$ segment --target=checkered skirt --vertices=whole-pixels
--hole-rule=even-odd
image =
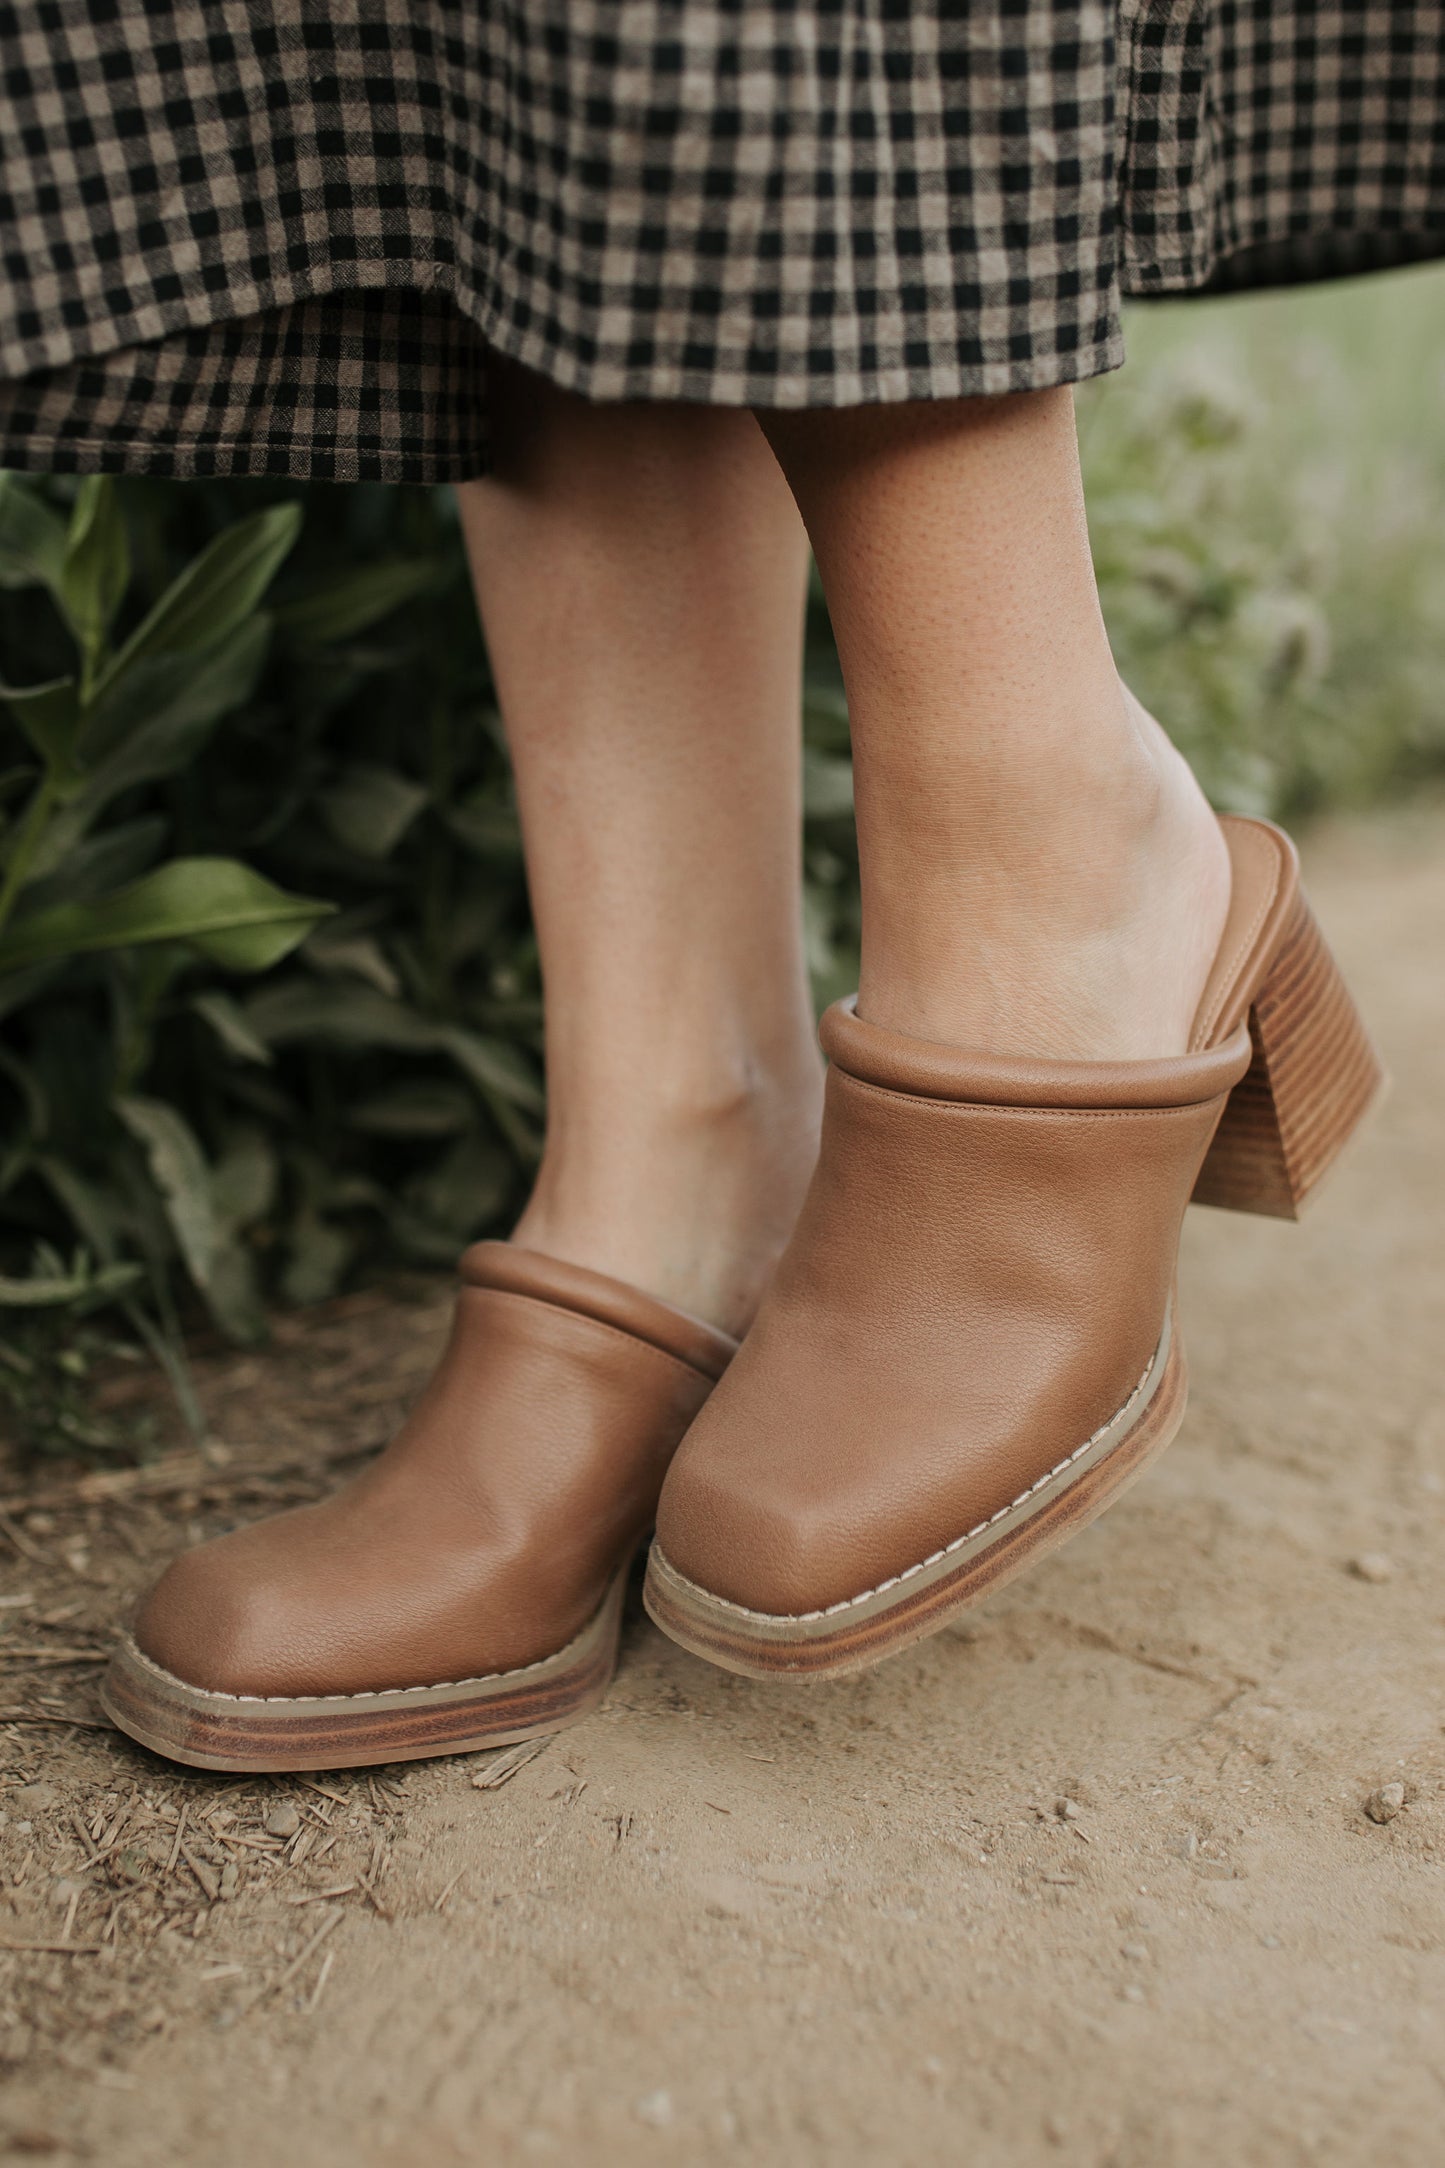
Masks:
[[[475,473],[485,457],[485,356],[495,349],[588,396],[796,407],[992,393],[1076,381],[1120,362],[1120,296],[1183,293],[1355,270],[1437,254],[1445,243],[1445,3],[1277,0],[435,0],[0,0],[0,462],[19,467],[430,480]]]

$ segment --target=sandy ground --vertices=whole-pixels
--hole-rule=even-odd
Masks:
[[[492,1757],[299,1782],[228,1781],[170,1771],[98,1724],[89,1682],[120,1607],[178,1538],[311,1494],[385,1428],[437,1344],[445,1296],[361,1297],[286,1328],[274,1355],[211,1362],[205,1385],[227,1461],[172,1460],[140,1479],[9,1482],[0,1791],[0,2154],[164,2168],[432,2168],[450,2163],[1071,2164],[1100,2168],[1439,2160],[1445,2105],[1444,1411],[1435,1373],[1445,1335],[1445,817],[1419,811],[1318,834],[1310,855],[1316,896],[1396,1072],[1394,1100],[1302,1230],[1196,1212],[1188,1231],[1183,1311],[1195,1391],[1182,1439],[1102,1524],[970,1619],[861,1681],[798,1690],[739,1682],[681,1654],[636,1614],[606,1710],[484,1790]]]

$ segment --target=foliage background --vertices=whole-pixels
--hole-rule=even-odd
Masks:
[[[267,1302],[305,1303],[388,1264],[443,1265],[475,1234],[505,1226],[523,1192],[541,1133],[540,997],[504,746],[448,493],[224,483],[11,484],[0,504],[0,680],[44,694],[8,702],[0,725],[0,1405],[32,1444],[99,1451],[136,1445],[90,1408],[85,1381],[96,1358],[145,1342],[187,1398],[181,1331],[202,1309],[229,1338],[261,1338]],[[1112,635],[1129,680],[1178,737],[1219,805],[1298,818],[1419,786],[1445,771],[1445,277],[1433,271],[1272,299],[1154,309],[1133,319],[1130,369],[1080,395],[1095,555]],[[858,907],[846,717],[822,598],[813,598],[806,685],[807,929],[819,1004],[853,983]],[[47,570],[22,546],[49,507]]]

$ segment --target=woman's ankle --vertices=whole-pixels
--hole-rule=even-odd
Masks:
[[[810,1042],[783,1073],[758,1074],[746,1086],[693,1106],[649,1106],[644,1093],[625,1108],[600,1104],[554,1121],[534,1191],[512,1235],[516,1243],[623,1280],[739,1336],[748,1327],[792,1228],[815,1163],[821,1107],[821,1062]]]
[[[993,1054],[1058,1059],[1142,1059],[1183,1052],[1227,914],[1231,874],[1223,836],[1191,772],[1147,711],[1126,694],[1130,731],[1116,763],[1107,758],[1055,777],[1046,793],[1030,776],[1012,813],[1007,781],[994,776],[986,786],[993,817],[961,830],[949,848],[901,838],[897,864],[865,881],[864,952],[858,1011],[868,1019],[910,1034]]]

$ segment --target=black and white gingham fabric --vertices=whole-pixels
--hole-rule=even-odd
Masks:
[[[0,464],[66,472],[123,471],[175,476],[272,475],[335,481],[378,479],[421,482],[482,472],[488,464],[484,354],[472,327],[447,300],[404,290],[363,290],[307,300],[112,350],[0,384]]]
[[[1120,296],[1204,290],[1409,260],[1445,250],[1445,0],[1303,5],[1303,0],[444,0],[0,0],[0,464],[176,473],[274,473],[424,480],[475,473],[483,457],[485,354],[494,348],[588,396],[801,407],[989,393],[1076,381],[1121,361]]]

